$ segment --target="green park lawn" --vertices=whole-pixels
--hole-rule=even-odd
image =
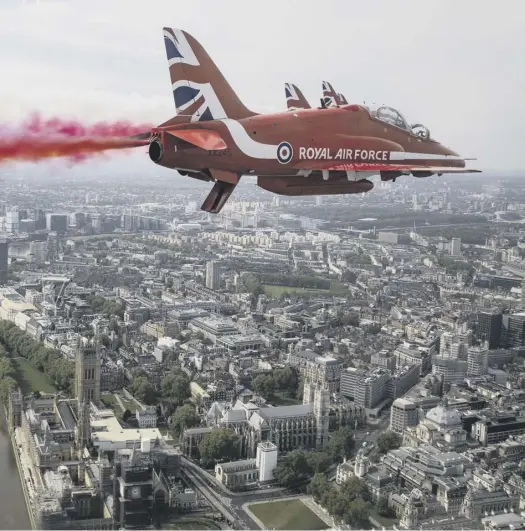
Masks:
[[[307,294],[307,295],[320,297],[327,296],[346,296],[348,293],[348,288],[343,284],[338,281],[332,281],[331,284],[330,289],[323,289],[299,287],[268,284],[262,284],[262,287],[266,295],[272,298],[279,298],[283,293],[296,294]]]
[[[24,358],[18,357],[16,358],[11,358],[13,364],[18,374],[18,381],[24,395],[37,391],[44,393],[56,393],[57,391],[49,377],[44,373],[38,370],[31,362]]]
[[[308,294],[314,296],[325,296],[330,293],[330,290],[325,290],[313,289],[298,287],[294,287],[278,285],[273,285],[263,284],[262,286],[267,296],[278,299],[284,293],[294,294],[295,293],[304,294]]]
[[[267,529],[286,530],[301,530],[310,531],[327,529],[329,526],[309,509],[300,499],[292,499],[288,500],[264,503],[257,503],[249,505],[248,508],[264,525]]]
[[[215,521],[210,518],[202,517],[185,517],[183,516],[172,520],[161,525],[161,529],[180,530],[185,530],[189,529],[196,530],[208,530],[221,529],[220,525]]]

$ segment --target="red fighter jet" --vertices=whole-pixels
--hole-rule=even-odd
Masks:
[[[219,213],[243,175],[256,175],[259,187],[278,194],[294,196],[361,193],[370,191],[374,186],[369,177],[379,174],[383,180],[392,180],[403,175],[426,177],[434,174],[474,172],[465,168],[465,159],[431,138],[428,129],[421,125],[409,126],[400,113],[386,106],[373,110],[361,105],[339,105],[332,107],[322,104],[320,108],[306,109],[262,115],[250,111],[240,100],[202,46],[187,32],[177,29],[164,28],[164,38],[177,116],[150,131],[149,157],[157,164],[177,170],[181,175],[216,183],[201,208],[210,213]]]

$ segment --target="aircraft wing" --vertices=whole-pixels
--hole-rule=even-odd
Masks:
[[[420,172],[429,172],[438,174],[445,173],[480,173],[482,170],[470,169],[461,167],[445,166],[404,165],[400,164],[364,163],[357,162],[353,163],[335,163],[332,161],[310,161],[306,164],[302,163],[294,167],[304,170],[337,171],[362,171],[366,172],[375,171],[379,172],[382,171]]]

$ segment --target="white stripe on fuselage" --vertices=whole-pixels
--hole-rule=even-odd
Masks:
[[[459,156],[447,155],[433,154],[417,153],[403,152],[392,151],[390,154],[390,160],[454,160],[465,160]]]
[[[258,159],[277,159],[277,145],[265,144],[256,141],[251,138],[245,129],[238,121],[231,119],[216,120],[223,123],[227,128],[232,138],[239,150],[243,152],[247,156]]]

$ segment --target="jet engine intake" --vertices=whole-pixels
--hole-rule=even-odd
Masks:
[[[151,142],[150,143],[148,152],[151,160],[157,163],[161,161],[163,157],[163,150],[164,152],[163,146],[160,140],[156,139]]]

